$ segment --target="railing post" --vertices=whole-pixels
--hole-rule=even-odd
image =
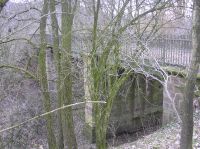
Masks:
[[[164,38],[162,34],[161,38],[162,52],[163,66],[165,63],[165,51],[166,53],[165,49],[165,45],[164,41],[165,43]]]

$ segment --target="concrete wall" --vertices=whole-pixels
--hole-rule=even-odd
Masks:
[[[183,90],[182,88],[184,84],[184,82],[183,78],[176,76],[172,76],[174,75],[170,76],[168,81],[167,83],[167,87],[168,88],[164,89],[163,109],[163,124],[166,124],[174,120],[177,120],[178,116],[177,114],[180,114],[181,99],[183,98]]]
[[[168,88],[164,89],[163,109],[163,124],[166,124],[174,120],[179,120],[177,119],[181,117],[181,103],[184,96],[183,95],[184,92],[185,78],[182,77],[184,76],[175,75],[171,75],[167,83],[167,87]],[[199,101],[200,91],[198,91],[200,88],[200,78],[197,78],[196,87],[198,87],[198,89],[196,89],[194,99],[190,99],[193,100],[198,100],[199,103]]]
[[[140,74],[133,74],[123,85],[119,91],[117,96],[114,102],[112,111],[110,119],[110,126],[113,126],[108,130],[111,132],[115,131],[111,128],[115,128],[116,134],[127,133],[132,133],[142,129],[145,129],[151,127],[155,125],[161,125],[162,123],[162,116],[163,94],[163,88],[161,84],[157,81],[150,78],[146,78],[144,75]]]

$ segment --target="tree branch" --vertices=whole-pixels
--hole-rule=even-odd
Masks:
[[[35,80],[38,80],[37,77],[30,72],[22,68],[16,66],[10,65],[0,65],[0,69],[3,68],[10,68],[24,73],[28,76]]]

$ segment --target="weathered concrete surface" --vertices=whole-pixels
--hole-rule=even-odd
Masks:
[[[171,75],[170,77],[169,75],[169,79],[167,82],[167,88],[164,89],[163,109],[163,124],[166,124],[174,120],[179,120],[181,117],[181,105],[183,97],[185,82],[185,78],[181,76],[175,75]],[[198,102],[197,104],[199,104],[200,100],[199,101],[200,91],[200,79],[198,76],[196,84],[195,93],[194,99],[191,98],[191,100]],[[198,108],[200,107],[195,107]],[[194,110],[196,110],[195,108]]]
[[[156,81],[149,78],[148,79],[144,76],[140,74],[135,75],[129,78],[121,88],[114,102],[110,120],[110,124],[114,125],[116,135],[117,134],[124,133],[132,133],[137,131],[143,129],[150,127],[154,125],[161,124],[162,112],[162,95],[163,89],[161,85]],[[109,130],[112,132],[114,131],[112,126]]]
[[[167,88],[164,89],[163,109],[163,124],[165,124],[169,123],[169,122],[177,119],[180,114],[181,101],[183,98],[183,91],[184,79],[180,77],[175,76],[171,75],[173,76],[170,76],[168,81],[167,82]]]

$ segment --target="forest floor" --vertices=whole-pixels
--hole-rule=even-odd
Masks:
[[[116,147],[112,147],[109,149],[179,149],[180,144],[179,139],[180,141],[180,124],[177,122],[171,122],[171,123],[167,125],[148,135],[144,136],[137,140],[133,142],[127,143],[124,144]],[[193,148],[196,149],[200,149],[200,110],[199,110],[194,113],[194,124],[193,143]]]

